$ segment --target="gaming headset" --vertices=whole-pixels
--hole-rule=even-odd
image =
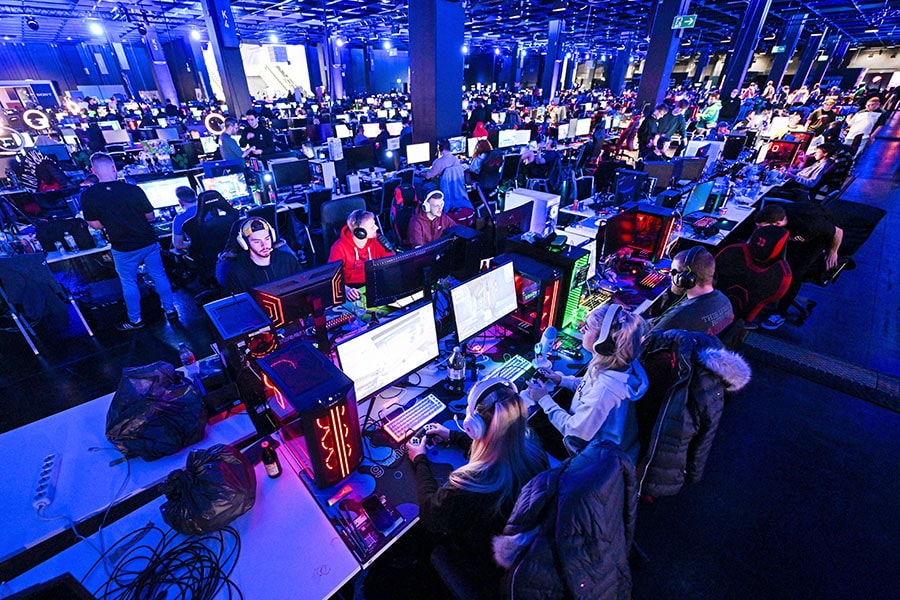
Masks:
[[[249,240],[249,235],[255,231],[263,230],[268,232],[272,243],[276,242],[277,238],[276,232],[266,220],[258,217],[250,217],[243,222],[239,228],[236,240],[240,248],[246,251],[250,251]],[[252,227],[254,223],[258,223],[262,226],[254,230]]]
[[[623,323],[624,313],[620,316],[623,310],[621,305],[615,304],[610,306],[607,310],[603,320],[597,337],[593,345],[593,353],[605,356],[611,356],[615,354],[616,350],[616,342],[613,335],[619,328],[614,325]]]
[[[496,392],[506,390],[515,395],[519,394],[516,386],[508,380],[496,378],[491,378],[478,381],[473,385],[468,394],[466,416],[463,422],[462,428],[471,439],[475,440],[482,439],[486,434],[490,425],[490,417],[486,419],[478,411],[483,401]],[[502,398],[495,398],[488,415],[493,415],[493,406]]]
[[[443,201],[443,193],[438,190],[433,190],[427,194],[422,204],[422,208],[424,212],[428,213],[432,213],[432,207],[430,199],[440,194],[440,197]]]
[[[677,273],[672,277],[672,281],[676,286],[685,290],[694,288],[698,282],[696,273],[693,270],[693,263],[699,253],[703,250],[702,246],[693,246],[688,252],[685,258],[683,267],[685,270]]]
[[[349,215],[348,219],[353,236],[357,239],[364,240],[368,238],[368,231],[360,225],[368,212],[362,209],[356,209]]]

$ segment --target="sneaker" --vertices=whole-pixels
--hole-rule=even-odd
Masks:
[[[178,321],[179,319],[179,313],[174,309],[165,313],[166,319],[171,322],[174,321]]]
[[[781,327],[785,322],[785,318],[778,314],[772,314],[768,319],[761,324],[761,328],[768,330],[775,330]]]
[[[144,328],[144,322],[141,320],[135,321],[137,322],[126,321],[118,325],[117,324],[117,329],[124,332],[136,330]]]

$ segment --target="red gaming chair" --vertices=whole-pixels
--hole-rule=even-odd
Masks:
[[[726,295],[732,303],[735,319],[742,319],[749,324],[765,306],[780,299],[786,293],[791,281],[791,271],[784,256],[784,252],[789,232],[782,227],[766,226],[757,229],[751,236],[747,243],[732,244],[722,249],[716,256],[716,287]]]

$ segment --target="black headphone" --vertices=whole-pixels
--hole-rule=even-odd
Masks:
[[[499,378],[481,379],[470,389],[467,400],[467,409],[465,418],[462,426],[467,435],[473,440],[482,439],[486,434],[489,428],[493,409],[484,415],[486,411],[483,407],[480,414],[479,409],[482,402],[494,393],[508,390],[506,396],[519,394],[515,384],[505,379]],[[492,409],[503,397],[496,397],[491,405]]]
[[[437,140],[438,151],[442,152],[446,150],[449,151],[450,149],[450,144],[448,138],[441,138]]]
[[[687,256],[685,257],[683,266],[685,270],[674,274],[672,281],[678,287],[686,290],[694,288],[698,282],[696,273],[693,270],[693,262],[699,253],[703,250],[702,246],[693,246],[688,252]]]
[[[612,304],[605,315],[599,332],[593,346],[593,353],[605,356],[611,356],[615,354],[616,350],[616,342],[612,335],[621,327],[615,327],[616,324],[622,322],[618,315],[623,311],[622,305]]]
[[[368,236],[367,230],[360,225],[368,212],[362,209],[357,209],[350,214],[348,219],[350,222],[350,227],[354,237],[360,240],[365,240]]]

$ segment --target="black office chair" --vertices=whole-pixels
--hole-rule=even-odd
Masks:
[[[487,202],[491,204],[494,212],[496,212],[499,186],[502,179],[502,172],[504,164],[504,155],[502,150],[496,149],[491,151],[482,163],[480,171],[477,178],[477,182]]]
[[[396,190],[402,183],[401,179],[396,176],[385,181],[382,186],[381,199],[380,206],[377,214],[382,222],[387,222],[390,218],[390,207],[395,195]]]
[[[583,176],[574,178],[574,184],[575,197],[579,202],[591,198],[594,193],[594,178],[591,176]]]
[[[358,196],[354,196],[336,200],[332,200],[322,205],[322,235],[324,254],[327,257],[331,247],[340,235],[341,230],[347,221],[347,217],[354,211],[359,209],[366,210],[365,200]]]
[[[414,169],[409,168],[397,172],[396,175],[401,181],[403,184],[412,185],[414,177]]]
[[[521,160],[521,156],[517,154],[506,154],[503,159],[503,165],[500,178],[500,182],[512,182],[514,187],[518,187],[519,168]]]
[[[77,187],[56,190],[32,193],[35,201],[41,209],[41,216],[45,218],[73,217],[74,214],[70,204],[70,200],[74,200],[81,194],[81,189]]]
[[[202,192],[199,196],[196,215],[183,223],[183,231],[191,241],[189,253],[195,264],[200,275],[201,282],[207,285],[213,285],[215,281],[215,268],[219,252],[223,251],[227,244],[232,226],[240,217],[238,211],[228,203],[219,192],[212,190]]]
[[[331,201],[332,197],[332,191],[329,187],[307,192],[306,196],[307,206],[307,225],[315,231],[321,223],[321,208],[324,203]]]

